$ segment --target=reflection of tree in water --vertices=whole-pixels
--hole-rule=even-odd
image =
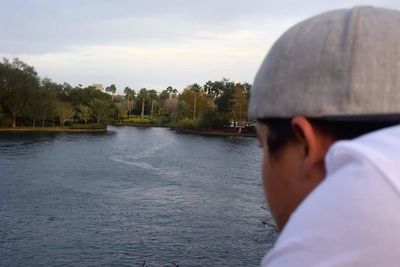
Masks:
[[[55,139],[57,137],[55,133],[1,133],[0,138],[0,153],[6,153],[9,155],[28,155],[28,154],[32,156],[38,153],[42,152],[42,148],[45,143],[52,143]]]

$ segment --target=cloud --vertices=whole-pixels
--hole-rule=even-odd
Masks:
[[[158,42],[167,40],[174,41],[186,38],[193,32],[206,31],[223,32],[240,29],[245,25],[255,28],[260,24],[270,21],[290,20],[295,22],[320,12],[334,8],[348,7],[362,3],[393,7],[400,7],[400,4],[393,1],[359,1],[351,0],[323,1],[319,0],[305,1],[284,0],[276,1],[254,0],[250,1],[228,0],[211,1],[155,0],[140,0],[136,1],[124,0],[74,0],[64,1],[42,0],[17,0],[5,2],[2,6],[2,16],[0,16],[0,37],[2,41],[0,45],[0,53],[29,53],[36,54],[61,51],[68,51],[72,46],[87,45],[102,45],[128,43]]]
[[[305,1],[283,0],[277,1],[255,0],[244,1],[234,0],[203,1],[171,0],[71,0],[67,1],[41,0],[3,0],[0,21],[0,56],[19,57],[37,68],[41,76],[48,76],[59,82],[67,81],[73,84],[114,83],[121,87],[128,85],[135,88],[144,87],[153,87],[159,89],[172,85],[181,88],[192,82],[202,83],[210,79],[219,79],[226,77],[240,81],[251,81],[259,65],[272,43],[289,27],[299,21],[321,12],[333,9],[350,7],[363,4],[400,9],[400,2],[392,0],[370,1],[349,0],[325,1],[317,0]]]
[[[41,76],[48,76],[59,82],[68,81],[74,84],[83,83],[89,84],[93,83],[116,84],[121,88],[128,86],[135,88],[146,87],[153,87],[160,90],[168,85],[172,85],[178,88],[182,88],[193,82],[203,83],[208,80],[212,79],[216,80],[226,77],[239,81],[251,81],[256,70],[268,48],[264,46],[273,41],[256,31],[242,31],[219,33],[201,31],[194,33],[192,38],[173,43],[169,42],[150,45],[125,45],[94,45],[73,47],[71,51],[34,55],[21,55],[22,59],[36,66]]]

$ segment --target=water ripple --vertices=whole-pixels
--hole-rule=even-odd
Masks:
[[[266,250],[272,246],[277,234],[269,212],[265,205],[259,174],[260,149],[253,138],[223,137],[209,137],[179,134],[167,129],[156,128],[110,127],[108,134],[10,134],[0,135],[0,266],[7,266],[98,266],[141,266],[144,260],[148,266],[172,266],[173,261],[181,266],[257,266]]]

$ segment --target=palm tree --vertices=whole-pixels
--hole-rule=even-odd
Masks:
[[[133,103],[135,96],[135,90],[132,89],[128,87],[125,87],[124,91],[125,95],[125,99],[126,99],[128,103],[127,107],[128,111],[128,115],[131,115],[133,107]]]
[[[164,90],[159,94],[159,98],[161,105],[163,105],[165,115],[167,112],[167,101],[170,97],[170,94],[167,89],[165,90]]]
[[[201,89],[201,86],[200,86],[196,83],[190,86],[190,90],[194,93],[194,98],[193,119],[197,118],[196,117],[197,98],[197,94],[200,93]]]
[[[112,98],[114,99],[115,98],[115,94],[117,89],[115,85],[116,84],[112,84],[108,87],[106,87],[106,91],[109,92],[113,93],[112,94]]]
[[[139,94],[137,96],[138,101],[141,102],[142,105],[141,110],[141,115],[142,119],[144,117],[144,113],[145,101],[147,100],[148,96],[148,90],[146,88],[142,88],[139,92]]]
[[[148,91],[148,96],[151,106],[151,116],[153,116],[154,100],[155,102],[157,98],[157,94],[156,90],[152,89]]]

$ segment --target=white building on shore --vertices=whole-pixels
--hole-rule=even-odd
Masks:
[[[104,89],[102,84],[93,84],[92,86],[96,88],[96,89],[101,91],[104,92]]]

